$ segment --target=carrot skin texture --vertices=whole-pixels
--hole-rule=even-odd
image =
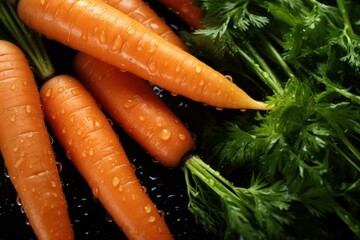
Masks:
[[[78,78],[86,87],[97,100],[114,121],[118,123],[127,133],[146,149],[148,153],[162,164],[169,167],[177,167],[180,161],[184,155],[194,148],[194,142],[191,134],[181,121],[159,97],[154,93],[152,89],[146,81],[126,72],[122,72],[117,68],[84,53],[77,53],[74,60],[74,66],[75,72]]]
[[[121,11],[142,24],[169,42],[187,51],[189,49],[186,45],[176,33],[167,25],[163,19],[159,17],[155,11],[147,4],[142,0],[103,0],[103,1]]]
[[[222,108],[249,109],[268,109],[265,103],[255,100],[223,75],[185,51],[168,42],[138,22],[118,10],[99,0],[20,0],[18,4],[18,13],[20,17],[27,25],[50,39],[55,40],[67,46],[88,54],[119,68],[130,72],[175,94],[179,94],[198,102],[212,106]]]
[[[45,116],[55,136],[66,151],[69,158],[87,182],[92,190],[94,197],[98,198],[113,219],[122,229],[129,239],[173,239],[164,219],[160,215],[155,205],[144,191],[136,175],[133,167],[120,143],[118,138],[107,118],[103,113],[95,100],[80,82],[68,75],[59,75],[45,82],[40,91]]]
[[[190,28],[194,29],[198,29],[202,28],[201,19],[201,9],[194,4],[191,0],[158,0],[159,2],[168,8],[179,16]]]
[[[22,206],[33,230],[38,239],[75,239],[69,216],[65,196],[63,192],[58,170],[52,148],[49,134],[46,127],[43,113],[41,107],[40,98],[33,73],[24,54],[18,47],[11,43],[6,41],[0,40],[0,149],[4,159],[5,164],[12,183],[21,201]]]

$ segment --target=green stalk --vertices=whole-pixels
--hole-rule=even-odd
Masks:
[[[0,1],[0,19],[2,26],[1,30],[5,33],[1,37],[13,42],[18,45],[24,52],[31,64],[34,69],[34,73],[42,80],[46,80],[55,74],[55,70],[51,62],[40,35],[27,27],[20,19],[17,14],[15,5],[10,3],[6,1]],[[8,39],[10,35],[14,39]]]
[[[360,40],[360,36],[357,35],[354,31],[352,27],[352,26],[347,9],[346,8],[344,0],[336,0],[337,4],[343,19],[344,25],[344,31],[345,31],[347,35],[352,36],[350,37],[357,39],[359,42]]]
[[[263,70],[262,71],[256,70],[261,73],[261,78],[267,86],[269,86],[274,92],[275,93],[282,95],[283,91],[283,89],[280,82],[277,77],[273,72],[266,62],[247,40],[243,40],[242,42],[247,50],[249,51],[252,56],[252,58],[250,57],[246,57],[246,59],[251,65],[252,63],[254,70],[259,69],[260,65]]]

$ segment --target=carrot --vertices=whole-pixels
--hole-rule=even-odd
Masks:
[[[193,148],[194,143],[191,134],[172,111],[168,107],[153,91],[147,82],[131,74],[121,71],[115,67],[83,53],[79,53],[75,56],[74,63],[74,69],[79,79],[88,89],[114,121],[118,123],[126,132],[148,151],[148,153],[165,166],[174,167],[178,166],[179,162],[184,155]]]
[[[4,40],[0,40],[0,149],[4,159],[4,162],[13,185],[21,201],[21,203],[29,222],[38,239],[73,239],[74,235],[69,216],[65,197],[59,175],[51,143],[49,134],[46,127],[43,113],[41,107],[40,98],[33,73],[23,52],[14,44]]]
[[[168,8],[179,16],[186,24],[193,29],[198,29],[202,28],[201,19],[201,9],[195,5],[192,1],[192,0],[158,0],[159,2]]]
[[[27,25],[48,38],[53,39],[72,48],[88,54],[108,63],[139,76],[175,94],[179,94],[205,104],[221,108],[252,109],[267,109],[267,104],[253,99],[235,84],[221,74],[185,51],[168,42],[132,18],[103,2],[99,0],[71,0],[67,1],[57,0],[20,0],[18,4],[18,13],[20,17]]]
[[[155,11],[147,4],[142,0],[102,0],[112,6],[116,8],[142,24],[169,42],[180,47],[185,50],[188,50],[187,46],[184,43],[176,33],[167,25],[163,19],[159,17]]]
[[[95,197],[99,199],[102,204],[129,239],[172,239],[171,235],[164,220],[160,215],[156,207],[142,187],[129,160],[107,118],[103,113],[95,100],[80,82],[68,75],[58,75],[47,81],[40,90],[45,116],[56,138],[66,151],[71,161],[90,186]]]

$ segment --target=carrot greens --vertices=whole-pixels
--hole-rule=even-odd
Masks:
[[[267,102],[275,107],[266,113],[243,112],[225,122],[207,125],[201,140],[205,159],[210,159],[209,165],[203,165],[196,159],[187,161],[184,166],[190,199],[189,208],[207,230],[227,239],[243,237],[247,239],[324,238],[351,236],[360,238],[360,205],[357,199],[360,193],[360,153],[358,147],[360,143],[360,99],[359,90],[360,68],[360,34],[359,15],[360,5],[358,1],[282,0],[215,0],[195,0],[196,4],[203,10],[202,21],[204,28],[183,36],[196,54],[205,57],[212,53],[212,63],[238,80],[240,75],[249,82],[248,88],[256,94],[263,96],[268,95]],[[248,83],[244,81],[236,83],[246,87]],[[218,167],[220,172],[213,172],[212,166]]]

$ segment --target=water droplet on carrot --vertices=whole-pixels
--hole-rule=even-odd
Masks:
[[[47,90],[45,94],[46,97],[50,97],[52,94],[52,89],[51,88]]]
[[[159,138],[163,140],[168,140],[171,136],[171,131],[170,131],[167,129],[162,129],[162,130],[159,135]]]
[[[41,5],[44,5],[45,4],[45,0],[40,0]]]
[[[150,62],[148,66],[148,68],[150,71],[151,72],[155,72],[156,70],[156,63],[154,62]]]
[[[66,151],[66,155],[69,160],[73,159],[72,158],[71,152],[70,151]]]
[[[145,117],[143,116],[139,116],[139,120],[142,121],[146,120],[145,119]]]
[[[228,75],[225,75],[226,78],[232,82],[233,80],[232,76]]]
[[[94,154],[94,149],[92,148],[90,148],[88,152],[89,156],[93,156]]]
[[[86,157],[87,155],[86,151],[83,151],[81,155],[83,156],[81,157]]]
[[[146,193],[147,192],[147,188],[144,186],[141,187],[142,191]]]
[[[77,91],[75,90],[71,90],[72,95],[76,96],[77,95]]]
[[[65,134],[66,132],[66,127],[65,127],[62,129],[62,133]]]
[[[11,122],[15,122],[16,120],[16,115],[15,114],[11,116],[10,119]]]
[[[58,93],[62,93],[64,90],[64,88],[63,87],[59,87],[57,90]]]
[[[34,134],[35,133],[32,132],[28,133],[27,138],[32,138]]]
[[[148,222],[152,223],[155,222],[156,218],[154,216],[150,216],[148,220]]]
[[[180,133],[181,134],[178,134],[179,139],[181,140],[185,140],[186,138],[186,136],[185,135]]]
[[[82,134],[82,131],[80,130],[78,130],[77,134],[80,135]]]
[[[159,45],[159,44],[156,40],[153,45],[149,48],[149,52],[152,52],[150,53],[154,52]]]
[[[60,162],[56,162],[56,165],[58,169],[58,172],[61,172],[62,170],[62,164]]]
[[[221,107],[216,107],[216,110],[220,111],[224,109]]]
[[[195,72],[197,73],[201,73],[202,69],[201,66],[197,65],[195,68]]]
[[[31,113],[31,106],[30,105],[26,105],[26,111],[27,113]]]
[[[132,25],[130,25],[127,29],[128,34],[133,34],[135,31],[135,27]]]
[[[16,145],[13,149],[14,152],[17,152],[19,149],[19,145]]]
[[[55,181],[51,181],[51,185],[54,189],[57,185]]]
[[[203,86],[205,82],[203,82],[205,81],[201,79],[199,82],[199,85],[202,86]]]
[[[119,185],[118,189],[121,193],[123,190],[123,186],[121,185]]]
[[[177,65],[175,71],[178,72],[180,71],[180,65]]]
[[[158,210],[159,215],[163,218],[165,218],[165,212],[162,210]]]
[[[28,82],[29,81],[24,80],[23,83],[24,86],[27,86]]]
[[[145,213],[149,214],[150,213],[152,209],[151,205],[146,205],[144,208]]]
[[[106,35],[104,30],[103,29],[100,33],[100,34],[99,38],[100,42],[105,43],[106,41]]]
[[[16,202],[18,206],[22,206],[22,203],[20,198],[18,194],[16,197]]]
[[[13,83],[10,87],[11,91],[12,90],[16,89],[16,85],[14,84]]]
[[[117,187],[120,183],[120,179],[118,177],[114,177],[112,181],[112,185],[115,187]]]

